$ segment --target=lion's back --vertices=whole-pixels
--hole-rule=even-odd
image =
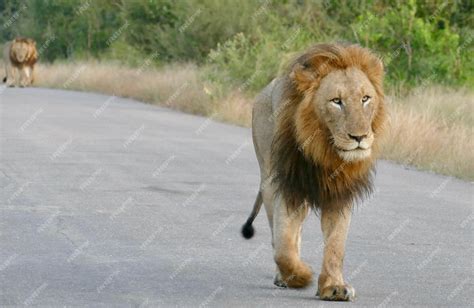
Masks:
[[[278,112],[281,108],[284,85],[284,78],[275,78],[260,92],[255,101],[253,109],[252,122],[252,134],[257,156],[261,169],[268,169],[270,163],[271,145],[273,140],[276,120]]]

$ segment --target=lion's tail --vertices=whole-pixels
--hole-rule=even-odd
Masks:
[[[4,77],[3,79],[3,83],[5,83],[7,79],[7,77]]]
[[[257,196],[251,213],[245,224],[242,227],[241,232],[243,237],[247,239],[248,239],[252,238],[255,232],[254,227],[251,225],[258,214],[260,210],[261,206],[263,202],[262,196],[262,192],[260,190]]]

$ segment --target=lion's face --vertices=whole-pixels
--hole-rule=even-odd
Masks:
[[[372,124],[379,100],[374,87],[364,73],[355,67],[351,67],[343,70],[335,70],[331,72],[321,80],[319,87],[315,94],[313,102],[318,114],[322,115],[321,119],[327,127],[330,132],[331,143],[334,147],[338,155],[345,161],[355,161],[369,158],[371,155],[371,149],[374,139],[374,133],[372,129]]]
[[[36,42],[31,39],[20,38],[13,40],[10,51],[10,59],[18,64],[22,64],[31,61],[35,62],[37,57],[36,46]]]
[[[12,46],[12,52],[13,52],[15,56],[17,61],[21,63],[22,62],[23,62],[27,59],[29,51],[29,44],[25,42],[15,42]]]

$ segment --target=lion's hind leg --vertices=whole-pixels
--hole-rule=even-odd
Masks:
[[[34,85],[33,84],[35,81],[35,72],[34,65],[30,67],[31,76],[30,77],[30,85]]]
[[[277,276],[275,284],[279,286],[286,286],[294,288],[302,288],[308,286],[312,281],[312,269],[300,259],[300,234],[302,224],[307,215],[308,210],[306,205],[302,205],[296,208],[286,206],[285,202],[279,196],[275,202],[273,217],[273,223],[274,257],[278,267],[280,277]]]

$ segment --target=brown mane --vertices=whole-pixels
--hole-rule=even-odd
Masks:
[[[320,209],[324,207],[340,208],[367,197],[372,191],[372,176],[375,170],[375,157],[378,149],[377,142],[383,130],[386,117],[383,99],[383,67],[381,61],[367,49],[354,45],[321,44],[315,46],[299,57],[289,66],[289,70],[284,77],[285,82],[283,107],[278,118],[277,127],[272,146],[272,173],[279,192],[290,207],[297,207],[306,202],[315,209]],[[356,67],[366,74],[376,91],[380,101],[372,126],[375,137],[373,148],[373,153],[370,159],[353,162],[344,162],[337,154],[333,148],[328,128],[320,120],[314,108],[309,103],[318,88],[320,82],[327,74],[336,69],[345,69],[351,67]]]

